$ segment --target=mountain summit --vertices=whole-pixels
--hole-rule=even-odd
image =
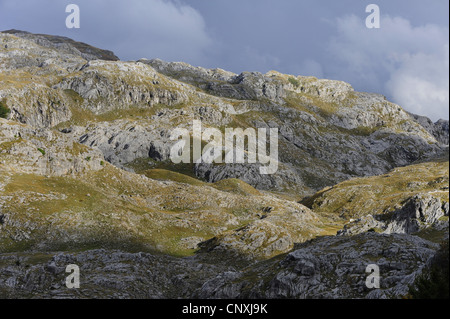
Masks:
[[[10,34],[25,39],[30,40],[41,46],[56,49],[60,52],[69,54],[78,55],[87,60],[94,60],[99,59],[111,61],[117,61],[120,59],[112,52],[107,50],[103,50],[81,42],[78,42],[66,37],[42,34],[35,34],[18,30],[12,29],[1,32],[5,34]]]

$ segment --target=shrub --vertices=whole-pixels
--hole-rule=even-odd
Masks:
[[[10,109],[6,106],[6,102],[3,100],[1,101],[0,102],[0,118],[7,118],[8,114],[10,113]]]
[[[409,289],[409,297],[413,299],[449,299],[449,241],[447,240],[441,244],[440,248],[434,257],[431,266],[423,270],[422,274],[417,277],[413,285]]]
[[[36,149],[43,155],[45,156],[46,153],[45,150],[44,150],[40,148]]]
[[[288,80],[289,82],[297,88],[300,84],[300,83],[296,78],[292,77],[291,76]]]

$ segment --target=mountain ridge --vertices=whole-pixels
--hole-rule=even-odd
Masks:
[[[18,30],[14,29],[2,31],[0,32],[4,33],[9,34],[26,39],[32,40],[37,44],[47,47],[57,49],[61,51],[73,54],[78,55],[88,60],[100,59],[114,61],[118,61],[120,60],[112,51],[100,49],[87,44],[82,42],[79,42],[67,37],[50,35],[44,34],[35,34],[25,31]]]
[[[248,176],[244,181],[260,189],[297,187],[301,191],[311,192],[354,176],[381,174],[396,166],[410,164],[428,151],[431,155],[439,151],[441,143],[435,139],[432,133],[445,137],[446,133],[429,132],[413,118],[399,107],[385,100],[383,96],[353,91],[350,85],[341,81],[320,80],[309,77],[294,77],[273,72],[266,74],[246,72],[236,75],[227,72],[193,67],[183,63],[166,63],[159,60],[143,60],[132,62],[95,60],[87,61],[72,55],[67,56],[66,63],[41,47],[41,58],[14,56],[14,52],[9,48],[10,65],[26,66],[19,69],[22,78],[34,77],[24,70],[31,66],[36,71],[33,81],[36,86],[36,77],[42,83],[29,98],[22,96],[17,101],[19,107],[14,107],[18,94],[13,94],[9,101],[12,111],[8,117],[40,127],[57,127],[64,131],[78,132],[74,127],[63,127],[64,123],[78,127],[97,116],[109,114],[110,120],[96,124],[103,133],[108,130],[112,132],[108,140],[122,134],[120,145],[112,147],[109,143],[100,142],[102,138],[95,132],[84,129],[76,138],[90,144],[96,144],[106,154],[107,160],[122,167],[142,158],[151,153],[154,160],[167,161],[170,147],[169,127],[183,126],[188,128],[192,120],[181,122],[181,113],[204,121],[206,126],[224,127],[230,123],[238,123],[245,127],[277,127],[280,133],[281,165],[279,172],[280,176],[251,177],[256,167],[196,165],[195,174],[212,182],[225,178]],[[144,126],[149,126],[153,129],[144,133],[151,142],[144,145],[135,140],[128,141],[130,134],[119,132],[113,113],[125,112],[132,104],[139,111],[158,114],[158,122],[163,124],[147,123],[143,119],[138,121]],[[201,78],[209,72],[220,79],[208,82],[208,76],[199,84],[191,78]],[[353,149],[355,156],[351,157],[338,155]],[[319,174],[308,168],[319,166],[324,173]],[[184,78],[180,79],[173,75],[175,69]],[[18,90],[12,77],[11,90]],[[128,148],[116,155],[117,148]],[[27,104],[36,104],[35,108],[23,107]]]
[[[340,297],[402,297],[437,248],[437,243],[448,235],[448,150],[448,121],[432,122],[426,118],[410,114],[381,95],[354,91],[348,83],[310,77],[286,75],[273,71],[263,74],[256,72],[233,73],[223,70],[194,67],[184,63],[142,59],[138,61],[103,60],[101,51],[83,53],[70,43],[62,49],[47,41],[41,45],[42,35],[0,33],[0,100],[10,111],[0,124],[0,296],[24,296],[36,290],[40,296],[64,296],[67,292],[61,282],[64,261],[76,260],[86,265],[93,289],[86,288],[85,294],[99,297],[109,293],[117,297],[263,297],[275,298],[332,297],[332,290]],[[171,131],[178,126],[192,131],[192,120],[200,120],[204,128],[278,128],[279,171],[271,176],[259,175],[258,164],[219,165],[194,163],[178,166],[170,161]],[[108,286],[115,274],[127,269],[123,264],[142,265],[142,260],[152,260],[161,280],[143,280],[151,289],[146,291],[144,286]],[[364,262],[381,259],[393,285],[376,294],[363,287]],[[335,279],[342,273],[358,273],[358,279],[350,286]],[[96,271],[98,264],[109,260],[113,275]],[[175,282],[183,288],[182,292],[161,288],[168,282]],[[385,253],[403,246],[409,248],[399,254]],[[335,251],[334,247],[352,247],[350,253]],[[418,257],[419,269],[407,260]],[[139,271],[131,281],[144,275]]]

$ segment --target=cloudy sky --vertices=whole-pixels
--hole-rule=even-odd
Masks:
[[[0,30],[18,29],[32,32],[62,35],[113,51],[123,60],[135,60],[141,58],[159,58],[169,61],[184,61],[194,65],[209,67],[218,67],[235,72],[277,70],[284,73],[342,80],[351,83],[356,90],[381,93],[411,112],[427,116],[434,120],[449,118],[449,0],[368,0],[152,0],[0,0]],[[78,4],[81,12],[81,27],[77,29],[67,29],[65,23],[67,15],[64,8],[71,3]],[[366,29],[365,21],[368,15],[365,9],[371,3],[377,4],[381,12],[380,29]]]

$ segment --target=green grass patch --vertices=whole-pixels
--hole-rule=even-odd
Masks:
[[[14,199],[23,196],[24,192],[27,193],[28,202],[27,206],[22,203],[13,201],[10,204],[15,211],[20,212],[34,211],[39,212],[45,215],[70,211],[82,211],[95,212],[102,211],[108,207],[113,208],[105,195],[101,193],[93,186],[70,177],[57,177],[45,178],[47,177],[31,174],[22,174],[18,175],[14,175],[4,189],[4,195],[12,195]],[[55,199],[50,199],[42,200],[42,196],[51,195],[55,195]]]
[[[2,99],[0,102],[0,118],[4,118],[6,119],[10,112],[10,110],[7,106],[6,103],[6,99]]]
[[[243,195],[261,196],[262,194],[260,192],[250,185],[238,179],[232,178],[234,179],[227,179],[219,181],[213,184],[213,187],[219,190],[238,194]]]
[[[388,213],[398,209],[400,205],[404,204],[407,199],[417,194],[424,193],[432,193],[432,195],[439,198],[443,201],[448,201],[448,192],[435,191],[448,185],[448,177],[449,171],[448,162],[429,162],[397,168],[387,174],[362,178],[355,178],[345,181],[334,186],[325,188],[312,196],[304,199],[301,203],[319,213],[330,213],[343,218],[357,218],[370,214],[379,215]]]
[[[142,174],[152,179],[164,181],[168,180],[191,185],[198,186],[204,186],[207,184],[195,178],[194,178],[187,175],[176,172],[163,169],[151,169],[146,171]]]
[[[435,243],[440,243],[444,240],[446,232],[446,230],[437,230],[430,227],[431,228],[426,228],[414,234],[417,236]]]
[[[289,77],[288,81],[296,88],[300,86],[300,84],[299,80],[293,77]]]

